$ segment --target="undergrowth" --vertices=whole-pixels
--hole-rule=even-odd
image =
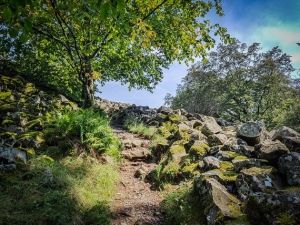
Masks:
[[[167,196],[161,204],[161,208],[166,214],[166,225],[201,225],[206,224],[204,215],[201,209],[200,201],[198,196],[194,193],[192,188],[189,185],[179,188],[175,191],[167,195]]]
[[[72,157],[68,157],[58,161],[52,161],[45,157],[36,157],[30,160],[26,169],[7,173],[1,172],[0,177],[1,184],[0,189],[0,224],[20,224],[24,225],[39,224],[43,225],[46,224],[97,224],[106,225],[110,224],[110,218],[109,207],[107,203],[113,195],[115,190],[114,182],[118,179],[115,165],[103,165],[94,159],[87,156],[86,158]],[[44,174],[48,171],[48,177]]]
[[[111,156],[118,157],[119,153],[120,142],[117,136],[113,132],[109,124],[109,119],[103,110],[94,108],[90,108],[84,110],[58,111],[53,114],[48,114],[46,121],[47,127],[45,130],[45,139],[47,139],[47,144],[56,146],[60,141],[62,139],[69,142],[74,150],[77,150],[79,154],[82,151],[87,151],[92,149],[96,150],[100,154],[106,154]]]
[[[142,135],[147,138],[151,139],[154,134],[156,130],[156,128],[154,127],[150,127],[146,125],[143,123],[141,118],[137,116],[131,115],[133,116],[128,116],[125,121],[124,126],[126,129],[133,133],[134,133]]]

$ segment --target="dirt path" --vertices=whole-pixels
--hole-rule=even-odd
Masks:
[[[126,157],[123,160],[119,169],[119,174],[120,180],[117,186],[117,192],[111,204],[113,215],[112,221],[113,225],[160,225],[164,224],[164,215],[160,212],[159,205],[162,200],[161,192],[152,190],[151,191],[150,184],[144,179],[145,175],[158,165],[150,159],[147,154],[150,143],[150,141],[142,138],[137,135],[129,133],[119,128],[115,128],[114,131],[120,138],[124,145],[124,149],[121,153]]]

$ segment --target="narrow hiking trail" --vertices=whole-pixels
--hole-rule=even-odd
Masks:
[[[151,184],[147,182],[144,178],[151,170],[155,169],[157,165],[153,160],[149,158],[148,151],[150,145],[150,141],[143,138],[136,134],[130,133],[120,128],[114,128],[114,131],[119,137],[125,148],[120,152],[124,157],[119,168],[119,181],[117,185],[117,190],[113,200],[111,203],[111,209],[113,213],[112,220],[113,225],[164,225],[164,215],[160,210],[159,205],[163,199],[162,193],[151,189]]]

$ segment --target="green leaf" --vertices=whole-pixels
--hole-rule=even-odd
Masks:
[[[27,18],[26,18],[24,22],[24,26],[27,31],[31,31],[32,29],[32,23],[31,19]]]
[[[13,38],[17,37],[18,33],[18,30],[16,29],[11,29],[10,31],[9,29],[9,34],[11,38]]]
[[[100,9],[100,15],[103,20],[104,20],[108,17],[110,6],[111,5],[107,2],[103,4]]]
[[[117,6],[120,11],[123,11],[125,9],[126,5],[124,0],[117,0]]]
[[[207,62],[207,58],[205,58],[202,60],[203,64],[206,64]]]
[[[10,20],[12,16],[12,12],[11,12],[10,8],[6,7],[5,9],[4,7],[3,16],[4,20],[9,21]]]
[[[25,33],[22,33],[21,37],[20,35],[20,41],[23,43],[27,42],[28,38],[28,37]]]

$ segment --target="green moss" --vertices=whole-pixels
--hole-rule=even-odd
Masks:
[[[5,104],[4,104],[0,106],[0,112],[4,112],[2,113],[9,112],[17,112],[18,110],[16,102],[11,103]]]
[[[241,160],[248,159],[248,157],[241,155],[237,156],[233,159],[236,160]]]
[[[170,149],[170,153],[173,154],[179,153],[183,153],[185,150],[184,146],[179,144],[174,144],[174,142]]]
[[[4,101],[9,99],[11,95],[12,94],[10,90],[6,92],[0,92],[0,100],[4,100]]]
[[[172,134],[171,133],[166,127],[162,126],[157,129],[157,133],[164,137],[165,138],[167,138],[171,136]]]
[[[232,163],[228,161],[224,161],[220,162],[220,167],[221,171],[233,170],[234,168],[234,167],[233,163]]]
[[[0,133],[0,137],[5,138],[10,138],[10,137],[14,139],[16,138],[17,134],[13,132],[7,132],[9,131]]]
[[[161,175],[164,180],[171,181],[178,176],[178,175],[180,168],[179,164],[172,161],[168,161],[170,162],[163,168],[162,173]]]
[[[27,138],[33,138],[41,143],[42,142],[44,142],[44,139],[42,137],[43,133],[39,131],[32,131],[34,132],[30,132],[23,134],[22,134],[18,136],[18,140],[23,140]]]
[[[37,90],[33,84],[31,83],[26,83],[25,90],[26,94],[27,93],[33,92]]]
[[[202,157],[206,155],[207,153],[208,151],[209,153],[210,148],[207,144],[202,142],[202,143],[198,145],[199,144],[196,144],[192,145],[189,151],[189,154],[192,155],[196,156],[201,158]]]
[[[2,125],[6,125],[5,124],[9,125],[13,125],[18,124],[13,120],[5,119],[2,121]]]
[[[174,123],[170,122],[172,121],[166,121],[168,122],[163,122],[162,125],[163,126],[170,132],[173,134],[177,132],[178,130],[178,126]]]
[[[228,182],[232,182],[236,181],[236,179],[238,175],[237,173],[233,172],[232,173],[226,172],[222,172],[224,173],[220,173],[219,176],[225,183]]]
[[[199,171],[197,170],[198,166],[198,163],[192,163],[192,164],[185,166],[181,169],[181,171],[185,177],[191,177],[195,175],[195,174],[199,174]]]
[[[43,122],[41,118],[37,118],[37,119],[32,120],[26,123],[25,128],[28,129],[29,129],[35,126],[42,126],[43,124]]]
[[[179,123],[181,121],[181,117],[177,114],[173,113],[170,113],[169,116],[169,120],[175,123]]]
[[[223,151],[224,154],[233,159],[234,158],[239,156],[241,155],[237,153],[232,151]]]

